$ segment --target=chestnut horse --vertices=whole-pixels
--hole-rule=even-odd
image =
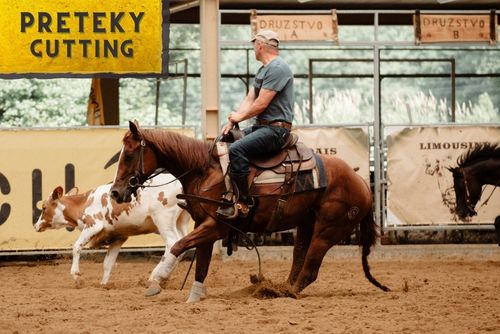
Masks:
[[[482,195],[484,185],[491,185],[496,186],[500,185],[500,145],[497,143],[483,143],[461,155],[457,160],[457,167],[447,167],[453,174],[454,187],[456,200],[455,212],[461,220],[477,215],[475,207]]]
[[[227,236],[232,224],[221,220],[215,215],[220,202],[221,194],[225,192],[224,176],[216,153],[212,152],[210,143],[167,131],[155,129],[140,129],[136,122],[129,122],[129,129],[124,137],[116,175],[111,190],[111,196],[118,202],[130,201],[132,195],[143,182],[159,168],[164,168],[180,180],[188,200],[187,209],[195,222],[195,229],[172,246],[169,254],[162,258],[163,268],[159,273],[160,277],[151,280],[146,295],[152,295],[160,292],[158,281],[170,274],[178,256],[188,249],[196,248],[196,262],[195,279],[187,302],[196,302],[207,295],[203,283],[208,273],[214,242]],[[377,238],[377,227],[373,219],[372,196],[369,186],[350,166],[337,157],[322,155],[321,159],[326,173],[327,187],[294,194],[289,199],[282,219],[275,226],[275,231],[283,231],[297,227],[297,235],[293,251],[292,267],[287,280],[289,287],[287,291],[292,297],[316,280],[320,266],[325,255],[330,248],[351,234],[356,227],[360,225],[360,246],[362,250],[362,265],[366,277],[372,284],[385,291],[390,290],[378,282],[370,273],[367,258]],[[261,233],[265,231],[270,215],[278,201],[279,195],[267,195],[258,197],[252,220],[247,229],[248,232]]]

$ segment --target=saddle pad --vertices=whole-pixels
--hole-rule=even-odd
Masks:
[[[327,183],[323,162],[318,154],[313,154],[316,161],[316,165],[313,169],[302,171],[298,173],[294,191],[297,192],[312,190],[326,187]],[[280,186],[285,182],[285,174],[281,173],[277,173],[272,170],[268,169],[265,170],[253,179],[252,193],[257,194],[266,194],[266,191],[271,191],[271,194],[279,193]]]
[[[327,177],[326,175],[324,166],[323,161],[320,156],[320,155],[314,153],[313,155],[316,161],[316,165],[315,169],[317,170],[318,174],[318,182],[319,180],[318,188],[323,188],[327,186]]]

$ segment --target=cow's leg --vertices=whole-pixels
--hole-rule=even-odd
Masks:
[[[73,247],[73,255],[72,264],[70,273],[77,284],[81,282],[80,277],[81,274],[79,268],[79,263],[81,251],[84,246],[100,231],[102,230],[103,226],[102,222],[97,222],[92,226],[84,229],[78,238]]]
[[[120,250],[122,245],[127,240],[126,236],[124,239],[117,240],[110,244],[108,248],[107,253],[103,262],[103,268],[104,270],[102,279],[100,284],[102,285],[106,285],[107,284],[113,267],[115,263]]]

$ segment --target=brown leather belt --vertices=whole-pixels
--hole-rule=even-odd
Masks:
[[[268,125],[273,126],[282,127],[286,129],[291,130],[292,126],[292,124],[284,121],[273,121],[261,120],[257,119],[256,121],[256,125]]]

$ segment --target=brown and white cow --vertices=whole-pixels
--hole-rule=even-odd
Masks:
[[[188,233],[190,215],[177,205],[176,195],[182,192],[181,183],[169,174],[161,174],[147,181],[146,185],[151,186],[138,191],[137,197],[133,199],[130,203],[118,204],[108,196],[111,184],[102,185],[83,194],[78,194],[78,189],[74,188],[64,195],[62,187],[57,187],[43,204],[41,214],[35,226],[36,231],[41,232],[47,229],[58,229],[64,227],[71,229],[78,228],[82,232],[73,247],[73,259],[70,273],[76,282],[80,282],[79,258],[82,249],[87,243],[91,247],[109,246],[103,263],[104,269],[101,285],[107,284],[111,271],[121,247],[126,240],[131,236],[156,232],[164,239],[166,246],[165,253],[168,254],[173,244]],[[159,263],[151,274],[149,281],[160,281],[163,277]]]

